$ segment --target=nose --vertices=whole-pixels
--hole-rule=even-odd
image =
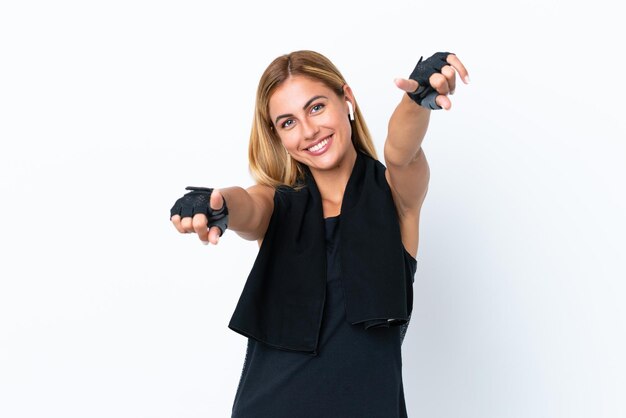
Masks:
[[[319,126],[314,122],[310,120],[304,119],[301,123],[302,128],[302,132],[306,140],[307,139],[314,139],[319,131]]]

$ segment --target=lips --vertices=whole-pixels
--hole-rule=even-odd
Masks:
[[[330,146],[332,142],[333,135],[331,135],[318,141],[306,149],[306,151],[313,155],[320,155],[324,153]]]

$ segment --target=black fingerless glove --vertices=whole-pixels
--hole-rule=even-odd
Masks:
[[[215,210],[210,207],[210,198],[213,188],[197,187],[188,186],[184,189],[191,191],[176,201],[170,211],[170,218],[175,215],[180,215],[181,218],[188,217],[192,217],[196,214],[201,213],[206,215],[208,219],[208,227],[217,226],[220,230],[220,237],[226,231],[228,224],[228,211],[226,203],[223,198],[223,205],[221,209]]]
[[[429,79],[432,74],[436,73],[440,73],[443,66],[448,65],[446,59],[451,52],[438,52],[425,60],[421,57],[409,78],[418,82],[419,86],[417,90],[411,93],[407,93],[409,97],[419,105],[431,109],[442,109],[436,104],[435,99],[439,94],[430,84]]]

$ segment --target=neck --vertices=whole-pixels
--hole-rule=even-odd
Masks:
[[[339,162],[337,166],[332,169],[324,170],[310,169],[321,196],[322,200],[334,202],[340,206],[343,199],[344,192],[347,184],[350,177],[357,157],[357,152],[352,146],[343,159]]]

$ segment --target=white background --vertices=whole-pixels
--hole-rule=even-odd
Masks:
[[[256,244],[227,233],[218,246],[203,247],[194,236],[178,234],[169,222],[169,208],[187,185],[251,186],[246,153],[256,86],[262,71],[275,56],[298,49],[315,49],[333,60],[351,85],[372,132],[381,158],[388,118],[401,96],[392,78],[408,75],[419,57],[443,50],[455,51],[470,70],[471,84],[458,86],[451,112],[434,112],[424,146],[431,168],[431,183],[423,211],[413,316],[403,347],[405,393],[410,417],[451,418],[626,417],[625,209],[626,133],[623,123],[624,20],[616,2],[531,1],[520,3],[483,1],[287,2],[122,1],[2,2],[0,12],[0,416],[49,418],[229,417],[245,354],[246,339],[226,328],[257,251]]]

